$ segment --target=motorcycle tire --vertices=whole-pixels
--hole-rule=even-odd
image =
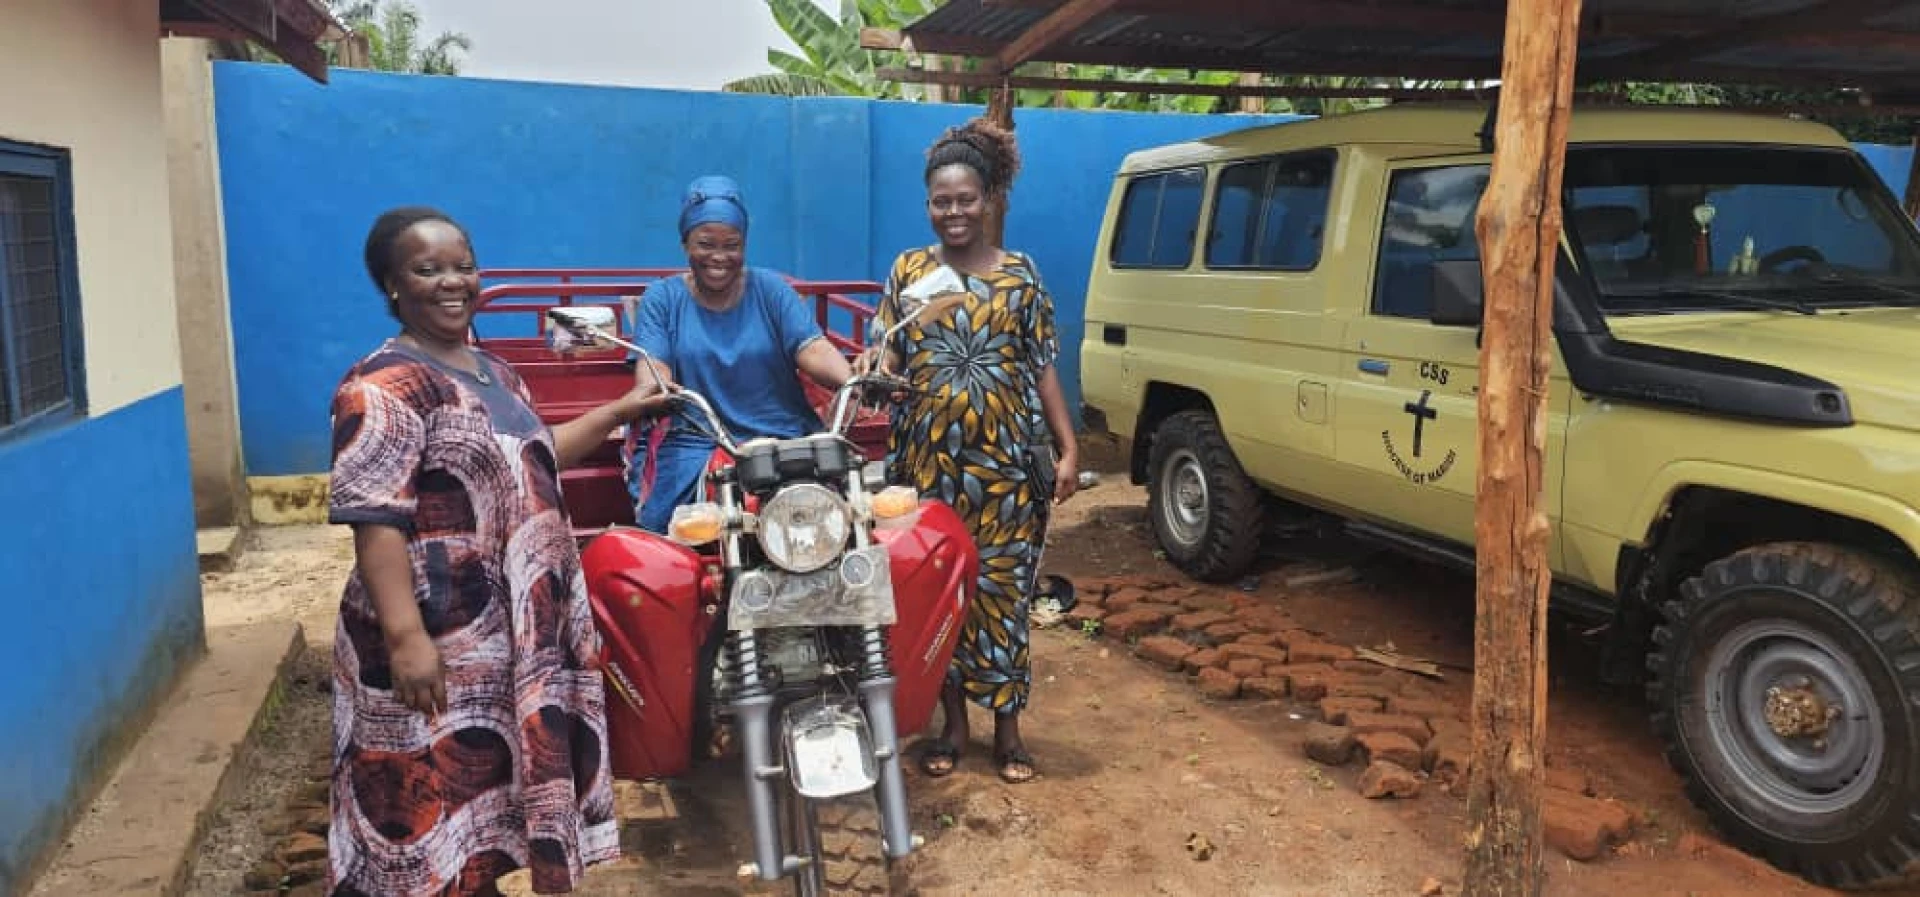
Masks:
[[[883,849],[879,811],[874,795],[868,792],[815,803],[811,814],[816,823],[815,838],[822,894],[832,897],[893,897],[906,894],[903,868],[889,859]]]

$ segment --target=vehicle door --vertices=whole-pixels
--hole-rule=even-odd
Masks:
[[[1388,183],[1366,311],[1347,328],[1337,401],[1343,410],[1335,431],[1338,463],[1365,471],[1368,487],[1357,510],[1383,524],[1464,545],[1473,545],[1477,475],[1479,352],[1477,328],[1432,324],[1434,266],[1438,261],[1479,259],[1474,217],[1490,171],[1483,157],[1396,163],[1387,168]],[[1567,397],[1560,389],[1549,415],[1546,509],[1557,530],[1560,513],[1559,459],[1564,449]]]

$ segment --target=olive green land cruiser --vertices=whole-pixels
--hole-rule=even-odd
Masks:
[[[1646,682],[1655,728],[1693,798],[1736,843],[1816,882],[1849,888],[1892,882],[1920,864],[1920,385],[1920,234],[1867,164],[1830,128],[1788,118],[1671,110],[1575,111],[1562,193],[1567,232],[1557,270],[1544,496],[1557,608],[1606,622],[1609,680]],[[1474,217],[1489,169],[1485,108],[1402,107],[1244,131],[1130,155],[1115,181],[1090,280],[1082,372],[1086,422],[1130,445],[1134,480],[1148,484],[1151,525],[1169,560],[1195,577],[1217,581],[1242,575],[1275,516],[1333,519],[1355,534],[1444,561],[1471,566],[1476,482],[1477,342],[1482,296]]]

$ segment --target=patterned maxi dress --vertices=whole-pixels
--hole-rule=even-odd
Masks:
[[[399,704],[372,599],[356,570],[344,591],[335,645],[329,888],[334,897],[492,894],[496,877],[527,865],[539,893],[565,892],[581,879],[585,866],[616,856],[618,837],[608,760],[603,684],[595,664],[599,648],[568,517],[562,504],[552,435],[532,411],[526,387],[502,361],[479,352],[484,378],[440,364],[410,347],[391,341],[350,369],[334,397],[330,520],[336,523],[383,523],[405,529],[423,621],[447,668],[448,709],[434,721]]]
[[[891,476],[951,505],[970,528],[982,555],[978,599],[972,607],[949,675],[973,701],[1000,714],[1023,710],[1030,691],[1028,614],[1045,540],[1052,484],[1034,463],[1029,450],[1051,446],[1038,392],[1039,378],[1058,356],[1051,300],[1031,259],[1008,251],[1000,268],[984,276],[964,276],[968,294],[962,306],[909,326],[897,337],[903,372],[917,388],[915,397],[895,410],[890,438]],[[873,329],[880,334],[902,318],[903,290],[942,267],[933,249],[915,249],[895,260]]]

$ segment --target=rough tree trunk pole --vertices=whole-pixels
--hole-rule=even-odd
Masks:
[[[1009,131],[1014,130],[1013,109],[1016,95],[1014,89],[1004,82],[999,87],[991,90],[986,116],[998,126]],[[1004,236],[1008,205],[1006,195],[996,197],[989,207],[986,225],[986,236],[990,246],[1004,246]]]
[[[1463,894],[1467,897],[1531,897],[1540,893],[1544,875],[1541,804],[1547,683],[1548,520],[1541,507],[1554,272],[1562,226],[1560,197],[1581,0],[1508,0],[1501,84],[1491,176],[1475,225],[1482,249],[1485,311],[1481,364],[1478,494],[1476,519],[1477,593],[1471,759],[1469,771],[1467,856]]]

